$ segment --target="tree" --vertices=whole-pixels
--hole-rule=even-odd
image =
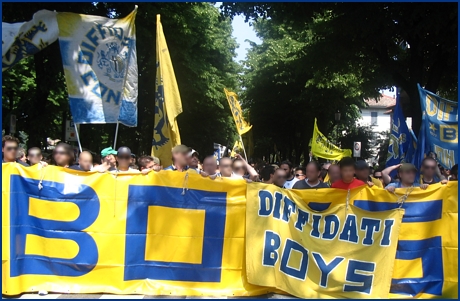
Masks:
[[[311,32],[312,37],[299,52],[309,53],[299,65],[312,69],[314,76],[308,80],[308,85],[319,87],[326,87],[347,75],[355,78],[361,89],[367,93],[392,86],[399,86],[408,93],[410,104],[405,115],[413,117],[413,128],[418,131],[421,123],[421,110],[417,82],[429,90],[450,99],[457,100],[457,44],[458,30],[457,26],[458,12],[456,3],[295,3],[225,3],[223,6],[224,14],[231,16],[242,13],[249,19],[269,18],[272,23],[279,25],[290,24],[292,32]],[[434,22],[430,20],[442,20],[442,22]]]

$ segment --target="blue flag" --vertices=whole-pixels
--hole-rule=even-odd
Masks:
[[[390,132],[390,136],[386,166],[387,167],[399,164],[402,162],[408,162],[406,155],[409,149],[413,142],[413,137],[407,125],[402,109],[400,102],[400,94],[398,88],[396,99],[396,104],[394,109]],[[394,170],[393,173],[397,173]]]
[[[458,103],[443,98],[433,93],[422,88],[418,85],[423,117],[417,147],[416,154],[412,161],[416,163],[420,164],[426,154],[433,152],[437,155],[438,161],[443,167],[449,169],[454,165],[458,163]]]

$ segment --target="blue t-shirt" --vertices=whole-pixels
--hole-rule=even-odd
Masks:
[[[394,182],[389,184],[384,188],[392,187],[399,188],[405,188],[403,187],[401,182]],[[414,182],[412,186],[413,187],[420,187],[420,183],[416,182]]]

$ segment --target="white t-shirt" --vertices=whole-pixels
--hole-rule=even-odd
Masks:
[[[283,187],[283,188],[288,189],[292,189],[292,188],[297,181],[300,181],[295,177],[292,178],[294,179],[288,180],[286,181]]]

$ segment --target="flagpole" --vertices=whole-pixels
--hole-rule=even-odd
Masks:
[[[76,134],[79,147],[80,153],[82,152],[82,148],[79,136],[77,125],[78,124],[74,123],[74,126]]]
[[[241,134],[240,136],[239,134],[240,139],[243,149],[246,161],[248,160],[247,157],[244,144],[242,138]]]
[[[119,122],[117,121],[116,131],[115,133],[114,144],[113,149],[116,149],[117,138],[119,126]]]

